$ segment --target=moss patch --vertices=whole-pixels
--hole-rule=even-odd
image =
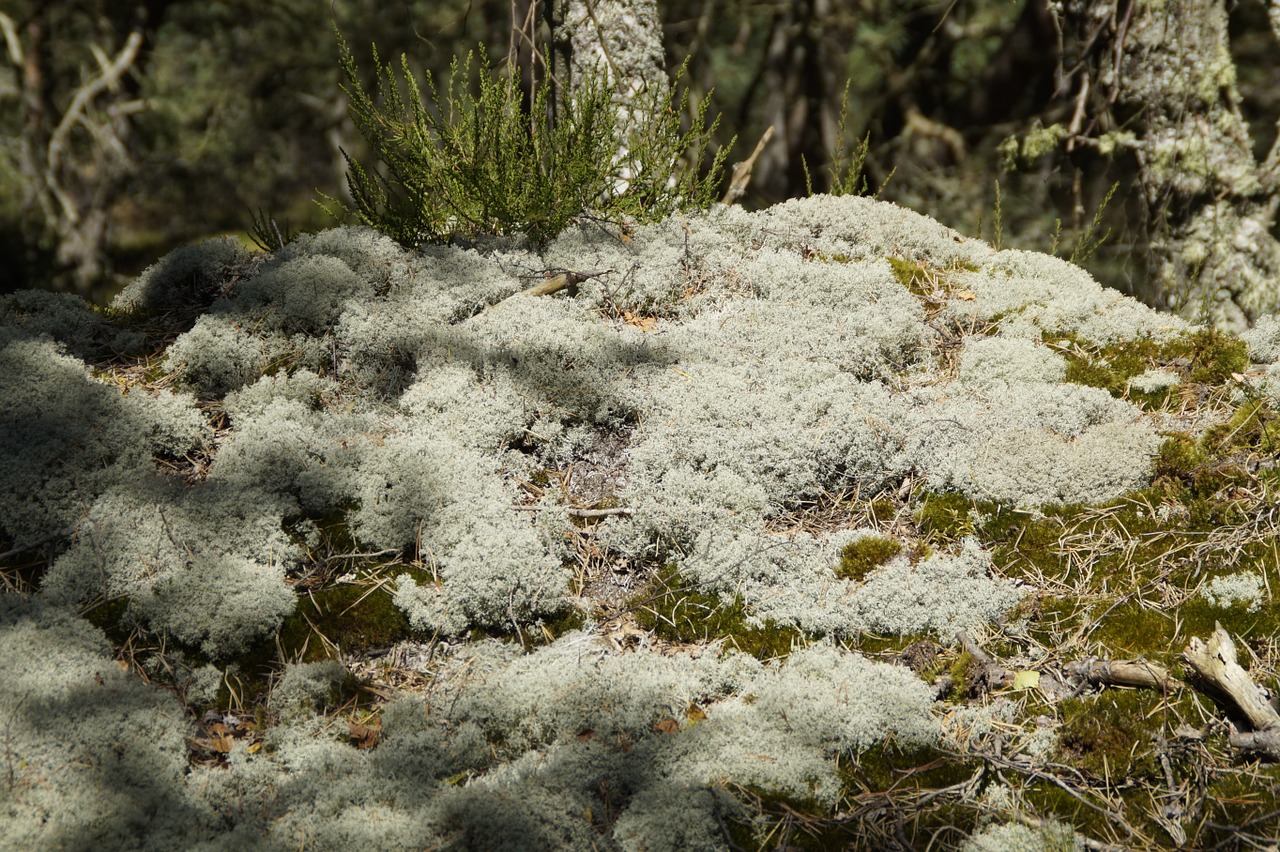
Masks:
[[[1160,694],[1147,690],[1109,689],[1097,695],[1063,701],[1061,709],[1063,723],[1057,738],[1065,761],[1098,778],[1120,780],[1153,775],[1158,767],[1152,749],[1152,738],[1160,726],[1159,714],[1151,714],[1164,699]]]
[[[894,539],[877,535],[863,536],[845,545],[841,552],[840,561],[835,570],[836,575],[844,579],[860,581],[877,568],[886,563],[901,553],[903,549],[901,543]]]
[[[702,591],[687,582],[673,566],[666,566],[659,571],[649,589],[630,603],[640,626],[671,642],[690,643],[724,640],[724,647],[733,648],[765,660],[787,656],[797,644],[805,642],[805,634],[793,627],[776,625],[771,619],[760,627],[748,625],[744,603],[738,596],[727,602],[719,596]]]
[[[1212,328],[1188,333],[1162,343],[1146,338],[1106,345],[1094,344],[1073,334],[1044,334],[1044,341],[1065,357],[1067,364],[1066,381],[1107,390],[1116,398],[1126,398],[1144,408],[1157,409],[1167,404],[1176,392],[1176,387],[1146,392],[1130,387],[1130,381],[1150,369],[1165,369],[1176,373],[1182,383],[1220,385],[1236,373],[1241,373],[1249,367],[1247,344],[1236,338]]]
[[[354,585],[339,585],[301,596],[296,610],[281,626],[279,634],[280,644],[288,658],[308,662],[339,658],[339,654],[386,647],[409,636],[410,631],[407,619],[385,589]]]

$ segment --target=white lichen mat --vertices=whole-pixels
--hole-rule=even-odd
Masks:
[[[115,309],[140,315],[176,310],[213,292],[212,306],[166,350],[173,392],[124,394],[92,375],[81,358],[88,348],[129,347],[136,333],[62,297],[22,294],[0,309],[0,538],[21,547],[75,529],[33,599],[0,599],[0,728],[17,778],[0,808],[4,840],[18,848],[145,846],[159,848],[727,848],[723,820],[743,807],[726,791],[738,787],[830,805],[839,787],[836,762],[887,738],[904,745],[938,742],[932,691],[907,668],[869,661],[837,643],[860,632],[933,633],[943,642],[1000,617],[1019,601],[1018,588],[990,574],[990,556],[972,539],[952,552],[897,557],[862,579],[838,576],[839,551],[867,529],[778,529],[779,515],[828,493],[872,493],[904,483],[1022,506],[1105,501],[1146,483],[1160,435],[1146,414],[1103,390],[1064,382],[1064,359],[1040,341],[1046,331],[1106,343],[1173,336],[1186,326],[1101,287],[1079,268],[1043,254],[995,250],[905,209],[864,199],[814,197],[755,213],[725,208],[640,229],[626,240],[584,224],[537,253],[507,245],[404,249],[369,229],[343,228],[301,238],[267,258],[250,258],[226,240],[179,250],[121,293]],[[98,633],[72,613],[95,599],[125,599],[133,622],[216,661],[230,659],[274,632],[297,600],[285,577],[317,542],[308,520],[338,512],[366,552],[410,552],[433,573],[394,577],[395,600],[418,632],[455,642],[433,690],[389,705],[377,749],[349,746],[313,711],[342,673],[337,663],[291,666],[270,700],[280,719],[258,751],[232,750],[226,768],[186,770],[184,739],[191,731],[178,700],[116,670]],[[793,627],[819,640],[773,663],[713,648],[666,654],[618,650],[585,626],[526,656],[493,639],[464,643],[469,630],[527,631],[575,606],[566,541],[575,523],[562,490],[520,488],[545,471],[591,460],[599,469],[597,505],[613,509],[594,525],[598,546],[634,566],[670,567],[706,593],[740,598],[750,623]],[[571,294],[536,297],[519,292],[559,269],[600,272]],[[155,463],[199,452],[210,461],[184,478]],[[939,277],[911,286],[902,262]],[[622,804],[605,819],[602,798]]]

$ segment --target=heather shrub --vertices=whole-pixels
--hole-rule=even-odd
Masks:
[[[697,174],[716,124],[704,129],[707,100],[697,110],[691,131],[681,132],[680,123],[688,95],[670,103],[639,92],[633,112],[644,124],[631,129],[620,150],[617,112],[603,74],[578,81],[572,94],[557,99],[555,122],[548,119],[552,85],[546,76],[536,85],[527,109],[516,78],[495,79],[485,53],[454,62],[441,91],[429,73],[425,77],[427,99],[404,55],[398,70],[374,51],[376,91],[367,92],[350,50],[339,33],[340,60],[351,119],[367,143],[377,165],[365,165],[344,152],[348,166],[348,186],[355,205],[349,212],[405,245],[488,235],[522,235],[538,245],[559,234],[577,217],[587,215],[612,221],[662,219],[680,207],[706,207],[713,201],[727,149],[714,156],[708,175]],[[684,158],[694,167],[680,168]]]

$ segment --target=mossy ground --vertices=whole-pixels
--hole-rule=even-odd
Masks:
[[[1064,357],[1067,363],[1066,381],[1107,390],[1116,398],[1125,398],[1146,409],[1157,410],[1166,407],[1177,397],[1178,387],[1197,386],[1219,387],[1231,380],[1233,374],[1243,374],[1249,366],[1247,348],[1244,342],[1223,332],[1209,328],[1185,333],[1165,342],[1159,342],[1146,338],[1106,345],[1097,345],[1073,335],[1045,334],[1044,342]],[[1133,388],[1130,382],[1150,369],[1167,369],[1179,377],[1180,385],[1149,392]]]
[[[741,651],[765,660],[785,657],[796,647],[809,641],[809,637],[796,628],[778,625],[769,620],[763,626],[753,626],[748,622],[746,609],[740,597],[728,600],[701,590],[686,581],[675,567],[665,566],[658,571],[651,584],[628,604],[640,626],[666,641],[681,644],[721,642],[723,648]]]

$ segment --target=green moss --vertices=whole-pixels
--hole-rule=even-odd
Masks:
[[[724,647],[736,649],[765,660],[787,656],[798,643],[803,643],[805,635],[794,627],[778,625],[771,620],[759,628],[748,624],[744,603],[739,596],[727,601],[716,595],[702,591],[685,580],[674,566],[666,566],[659,571],[652,586],[630,603],[640,626],[671,642],[708,642],[724,639]]]
[[[839,769],[842,780],[849,791],[881,792],[891,790],[905,793],[911,790],[927,790],[956,785],[972,777],[977,773],[980,763],[977,759],[965,760],[927,746],[905,747],[891,741],[885,741],[873,747],[862,750],[850,758],[841,760]]]
[[[478,641],[486,638],[517,642],[527,651],[551,644],[564,634],[583,628],[586,623],[586,612],[575,607],[567,607],[554,617],[540,620],[532,626],[521,629],[491,629],[473,628],[468,635],[472,641]]]
[[[1059,745],[1066,762],[1098,778],[1108,778],[1118,781],[1154,776],[1157,764],[1152,748],[1152,738],[1161,724],[1160,713],[1152,713],[1164,699],[1162,695],[1148,690],[1109,689],[1094,696],[1066,700],[1061,704],[1062,724],[1058,737]]]
[[[1228,421],[1211,427],[1205,431],[1200,442],[1202,451],[1208,455],[1221,457],[1234,451],[1244,449],[1274,450],[1274,446],[1264,446],[1264,441],[1269,443],[1274,435],[1275,414],[1263,400],[1249,400],[1239,406]]]
[[[1234,603],[1228,607],[1217,606],[1201,595],[1195,595],[1178,608],[1178,617],[1182,623],[1180,634],[1187,641],[1192,636],[1207,638],[1219,624],[1239,641],[1264,643],[1280,633],[1280,607],[1272,602],[1267,602],[1251,610],[1243,603]]]
[[[129,597],[120,597],[100,603],[84,612],[84,617],[93,625],[103,631],[109,641],[116,646],[120,646],[127,642],[133,627],[132,620],[128,617]]]
[[[945,494],[924,494],[916,514],[921,535],[938,544],[949,545],[962,535],[973,535],[991,550],[994,568],[1002,576],[1062,590],[1058,595],[1041,599],[1025,616],[1028,631],[1039,642],[1052,648],[1085,635],[1102,646],[1097,653],[1118,658],[1138,655],[1170,665],[1191,635],[1206,635],[1217,618],[1241,636],[1272,635],[1280,630],[1280,616],[1268,605],[1247,613],[1244,607],[1216,608],[1192,591],[1204,580],[1206,570],[1232,573],[1245,567],[1275,576],[1280,567],[1267,536],[1241,536],[1219,563],[1210,568],[1190,556],[1210,535],[1255,521],[1259,512],[1271,511],[1248,499],[1227,499],[1208,487],[1215,461],[1205,458],[1200,444],[1182,436],[1168,440],[1157,463],[1163,478],[1151,487],[1098,506],[1047,506],[1036,512],[1021,511],[1010,506]],[[1186,600],[1174,610],[1168,607],[1170,596]],[[955,674],[958,695],[964,695],[963,678]],[[1187,478],[1205,486],[1198,490],[1184,483]]]
[[[835,570],[838,577],[851,580],[860,581],[874,570],[897,556],[902,550],[902,544],[894,539],[877,535],[863,536],[845,545],[841,552],[840,561]]]
[[[948,544],[974,532],[974,524],[971,513],[975,505],[969,498],[957,493],[930,493],[924,495],[916,512],[916,521],[921,533],[929,540],[938,544]]]
[[[1200,447],[1200,442],[1184,433],[1169,436],[1161,445],[1154,463],[1153,476],[1154,480],[1181,480],[1190,481],[1194,474],[1205,462],[1205,456]]]
[[[1068,790],[1044,780],[1027,785],[1022,791],[1022,797],[1031,815],[1041,818],[1050,818],[1070,825],[1074,830],[1087,837],[1097,838],[1114,836],[1116,828],[1104,811],[1090,807],[1086,802],[1092,803],[1091,799],[1084,799],[1081,793],[1074,790]]]
[[[1150,369],[1166,369],[1177,373],[1183,383],[1218,385],[1229,380],[1232,374],[1243,372],[1249,365],[1246,343],[1223,332],[1209,329],[1184,334],[1161,344],[1147,337],[1103,346],[1092,343],[1073,334],[1046,334],[1043,339],[1062,355],[1067,361],[1066,381],[1104,389],[1118,398],[1126,398],[1146,409],[1157,409],[1167,404],[1176,390],[1172,387],[1145,393],[1130,387],[1131,380]]]
[[[1090,608],[1091,611],[1100,609],[1090,637],[1106,646],[1111,657],[1142,657],[1166,665],[1181,650],[1174,645],[1181,633],[1181,624],[1176,615],[1136,601],[1131,601],[1118,606],[1100,605]]]
[[[925,268],[920,263],[897,257],[888,257],[887,260],[895,277],[901,285],[905,287],[917,296],[927,295],[928,274]]]
[[[946,698],[953,703],[962,703],[971,697],[981,692],[982,688],[975,680],[975,676],[979,674],[982,667],[976,658],[967,651],[962,651],[956,660],[951,666],[948,673],[951,679],[951,687]]]
[[[1190,839],[1196,848],[1206,849],[1223,848],[1248,848],[1242,844],[1242,829],[1248,828],[1253,836],[1266,835],[1268,842],[1273,842],[1275,828],[1274,815],[1280,811],[1280,766],[1253,765],[1234,771],[1216,772],[1211,776],[1204,801],[1206,809],[1202,827],[1197,836]],[[1259,848],[1265,848],[1265,841],[1254,844]]]
[[[1192,382],[1214,385],[1222,384],[1230,379],[1233,373],[1243,373],[1250,365],[1246,342],[1220,330],[1210,328],[1191,333],[1180,338],[1168,347],[1171,360],[1182,358],[1189,360],[1189,365],[1185,367],[1187,379]]]
[[[349,518],[351,513],[359,507],[352,501],[346,505],[323,513],[291,516],[284,519],[282,529],[295,544],[307,550],[314,556],[326,557],[359,552],[361,548],[353,532]],[[316,540],[309,539],[308,532],[314,528]]]
[[[351,585],[339,585],[301,596],[297,610],[282,623],[279,633],[280,646],[288,659],[311,662],[338,657],[339,652],[348,653],[389,646],[407,637],[410,632],[406,617],[394,603],[386,589]]]

